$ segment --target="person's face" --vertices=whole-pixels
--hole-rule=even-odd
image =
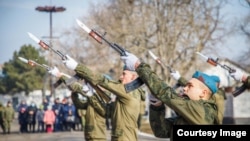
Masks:
[[[186,86],[185,86],[183,90],[184,94],[185,95],[189,97],[189,99],[194,100],[199,100],[203,98],[205,93],[206,89],[203,88],[205,87],[203,83],[197,79],[193,78],[191,79],[190,79]]]
[[[122,74],[119,79],[120,80],[122,84],[126,84],[129,83],[135,79],[135,74],[134,73],[127,70],[124,70]]]

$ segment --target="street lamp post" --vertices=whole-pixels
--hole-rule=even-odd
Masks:
[[[49,44],[52,48],[52,37],[53,39],[52,30],[52,13],[58,12],[62,12],[66,10],[64,7],[47,6],[42,7],[40,6],[39,6],[35,8],[37,9],[36,10],[40,12],[48,12],[50,15],[50,34],[49,39],[50,39]],[[52,76],[50,76],[49,81],[51,96],[54,94],[55,94],[55,90],[53,86],[53,83]],[[51,59],[48,60],[50,60],[49,62],[50,64],[48,65],[52,66],[52,55],[53,55],[51,51],[50,54]]]

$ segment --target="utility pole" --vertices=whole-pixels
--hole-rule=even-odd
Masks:
[[[36,10],[40,12],[47,12],[51,15],[49,17],[50,21],[49,19],[50,23],[50,33],[49,40],[49,44],[52,48],[52,41],[53,37],[52,32],[53,34],[52,29],[52,13],[61,12],[65,11],[66,9],[63,7],[47,6],[39,6],[35,8],[37,9]],[[49,96],[51,96],[55,95],[55,90],[53,86],[53,79],[51,75],[49,77],[49,83],[51,95]],[[52,52],[50,52],[49,65],[49,66],[53,66],[52,61],[53,56]]]

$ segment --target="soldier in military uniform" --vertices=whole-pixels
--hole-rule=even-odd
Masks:
[[[115,107],[112,119],[112,135],[111,140],[114,141],[137,141],[138,139],[138,130],[137,121],[140,111],[141,89],[133,89],[130,91],[125,90],[125,85],[131,82],[137,78],[138,77],[136,72],[127,70],[126,67],[123,71],[122,75],[120,77],[120,81],[113,81],[106,78],[102,74],[96,73],[85,66],[81,64],[79,64],[73,59],[70,56],[66,55],[67,59],[63,61],[66,67],[70,69],[75,71],[78,76],[84,79],[92,85],[90,86],[100,86],[109,91],[113,94],[116,95]]]
[[[0,104],[0,125],[4,135],[6,133],[6,129],[4,124],[5,118],[4,120],[5,116],[4,117],[5,113],[5,108],[2,103],[1,101]]]
[[[4,117],[5,121],[4,120],[5,124],[4,122],[5,125],[5,128],[7,133],[10,134],[12,121],[14,120],[14,118],[15,112],[13,107],[11,101],[9,101],[8,100],[7,105],[5,108],[5,113]]]
[[[136,70],[140,78],[148,87],[153,95],[158,99],[164,104],[157,106],[150,105],[150,111],[152,115],[150,121],[151,127],[155,136],[163,138],[170,138],[170,140],[173,140],[173,125],[179,125],[183,124],[187,125],[196,125],[205,124],[209,125],[218,124],[217,113],[218,113],[216,104],[212,97],[217,91],[216,81],[210,76],[202,72],[196,71],[183,90],[183,93],[180,97],[172,87],[165,83],[165,81],[160,78],[155,73],[148,64],[141,62],[136,56],[131,53],[126,52],[126,56],[121,56],[121,60],[125,63],[129,70]],[[176,117],[165,119],[163,113],[165,112],[165,108],[164,103],[176,112],[178,116]]]
[[[218,76],[212,76],[217,83],[218,90],[217,93],[212,96],[213,100],[214,99],[218,109],[218,120],[219,124],[222,124],[223,122],[225,108],[225,104],[226,96],[224,89],[220,86],[220,80]],[[176,83],[180,86],[184,87],[186,86],[188,82],[185,78],[181,77],[181,76],[178,71],[175,71],[170,73],[173,78],[179,82]]]
[[[64,75],[55,67],[53,69],[49,71],[49,73],[57,77],[63,82],[67,85],[72,92],[71,94],[71,98],[73,102],[77,109],[81,110],[85,110],[85,118],[84,116],[85,122],[84,133],[86,141],[106,141],[107,136],[105,122],[105,105],[98,95],[96,91],[94,91],[94,94],[89,94],[93,92],[85,85],[82,85],[78,82],[74,82],[71,84],[67,84],[66,82],[69,78]]]

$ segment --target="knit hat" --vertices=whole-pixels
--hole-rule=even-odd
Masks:
[[[210,89],[213,94],[214,94],[216,93],[218,89],[217,87],[217,83],[221,82],[220,81],[219,77],[214,75],[211,76],[206,74],[199,71],[197,71],[193,74],[192,78],[195,78],[199,80],[203,83]]]

